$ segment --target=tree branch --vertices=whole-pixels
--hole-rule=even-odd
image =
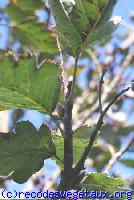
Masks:
[[[82,156],[76,165],[74,169],[75,173],[77,174],[82,170],[84,169],[84,165],[85,161],[86,160],[88,155],[91,150],[95,140],[99,131],[100,131],[101,127],[103,124],[103,119],[105,115],[111,106],[116,102],[119,97],[130,89],[130,87],[129,87],[127,88],[126,88],[116,95],[115,96],[110,102],[101,114],[95,127],[92,133],[91,134],[89,142],[82,155]]]
[[[101,98],[102,94],[102,88],[104,81],[103,79],[106,72],[105,69],[102,73],[101,78],[99,82],[99,108],[101,115],[102,113],[102,102]]]
[[[71,176],[73,160],[73,141],[72,134],[73,136],[72,125],[72,113],[73,105],[71,100],[70,99],[72,84],[72,82],[69,82],[68,87],[68,91],[65,97],[64,112],[64,131],[65,135],[64,140],[64,185],[68,186]]]
[[[77,70],[77,66],[79,55],[78,53],[75,60],[75,64],[73,78],[73,82],[69,82],[68,85],[68,90],[65,96],[64,111],[64,121],[63,119],[64,127],[64,131],[65,135],[64,140],[64,176],[63,186],[64,190],[68,188],[69,188],[70,184],[71,179],[72,181],[73,173],[73,167],[72,169],[73,163],[73,138],[72,121],[72,114],[73,106],[74,90],[76,78]]]
[[[106,101],[110,93],[116,86],[116,85],[120,79],[121,77],[121,76],[126,68],[132,60],[133,58],[133,52],[129,52],[128,54],[122,62],[122,64],[120,65],[122,65],[119,71],[115,76],[108,87],[107,88],[103,93],[101,99],[101,101],[102,103]],[[91,114],[97,110],[99,106],[98,107],[99,103],[98,105],[98,99],[91,108],[86,115],[84,119],[83,118],[81,124],[85,124],[85,123],[87,120],[91,115]],[[78,126],[77,128],[79,128]]]

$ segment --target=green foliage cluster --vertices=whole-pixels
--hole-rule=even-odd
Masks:
[[[47,23],[45,24],[39,23],[36,14],[38,9],[44,9],[48,10],[43,1],[39,0],[17,0],[11,1],[4,11],[8,14],[10,22],[9,23],[10,36],[11,40],[8,47],[8,51],[1,53],[0,66],[0,110],[20,109],[35,110],[45,114],[49,114],[52,118],[52,114],[58,104],[61,85],[61,69],[53,60],[58,51],[56,44],[56,33],[47,29]],[[49,0],[51,8],[56,20],[56,29],[59,40],[64,50],[65,50],[70,54],[76,56],[84,49],[98,41],[110,35],[117,27],[113,21],[109,21],[114,7],[117,1],[115,0],[74,0]],[[38,131],[35,128],[30,122],[21,122],[16,124],[15,132],[6,134],[0,132],[0,174],[6,176],[12,172],[12,179],[18,183],[22,183],[28,180],[31,176],[42,168],[44,163],[44,160],[52,157],[56,159],[64,160],[63,153],[64,144],[63,143],[63,138],[57,136],[53,138],[53,135],[47,126],[43,124]],[[90,190],[96,188],[100,190],[104,188],[111,192],[112,192],[119,187],[123,187],[127,183],[119,179],[110,178],[104,174],[89,174],[87,178],[81,183],[81,186]],[[88,142],[92,128],[93,127],[82,127],[75,131],[73,143],[74,143],[74,165],[81,156],[81,154]],[[21,48],[16,61],[16,53],[11,53],[11,46],[15,40],[19,40],[21,44]],[[36,66],[36,60],[33,55],[40,52],[41,58],[40,62],[44,61],[41,67]],[[104,133],[107,132],[107,127],[103,127],[105,131],[101,131]],[[127,161],[122,162],[127,163]]]
[[[114,7],[117,1],[113,0],[109,1],[110,0],[95,0],[91,1],[83,0],[74,1],[70,0],[64,0],[62,1],[58,0],[52,1],[54,0],[49,0],[51,7],[57,23],[56,29],[60,39],[61,43],[66,50],[70,53],[76,56],[78,52],[84,49],[98,41],[103,39],[108,36],[118,27],[117,23],[116,26],[113,21],[109,21],[110,18]]]

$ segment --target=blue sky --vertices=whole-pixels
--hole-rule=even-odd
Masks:
[[[134,11],[134,1],[132,0],[118,0],[118,3],[115,9],[114,13],[115,15],[119,15],[123,17],[123,19],[128,20],[129,19],[128,15],[129,17],[129,13]]]

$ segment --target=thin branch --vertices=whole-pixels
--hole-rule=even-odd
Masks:
[[[99,117],[103,119],[104,116],[109,109],[118,99],[120,97],[131,88],[130,86],[126,88],[121,91],[121,92],[114,96],[114,97],[110,102],[106,108],[104,110],[101,116]]]
[[[127,55],[122,63],[122,68],[121,66],[120,70],[115,76],[110,84],[103,93],[101,99],[102,103],[105,102],[108,97],[110,93],[116,86],[116,85],[120,79],[124,71],[131,61],[132,61],[133,57],[133,52],[129,52],[128,55]],[[97,100],[88,112],[85,117],[82,121],[81,124],[85,124],[85,123],[94,111],[95,112],[98,108],[98,104],[99,106],[98,100]]]
[[[99,107],[101,115],[102,113],[102,99],[101,101],[102,93],[102,88],[104,81],[103,79],[106,72],[105,69],[102,73],[101,78],[99,82]]]
[[[130,147],[133,143],[134,141],[134,137],[130,140],[129,141],[126,146],[121,149],[121,150],[114,154],[110,161],[108,163],[105,168],[104,173],[109,173],[112,168],[117,161],[122,157],[125,152],[127,152]]]
[[[100,116],[96,125],[94,129],[91,134],[89,142],[82,155],[82,156],[76,165],[74,169],[75,173],[77,174],[82,170],[84,169],[84,165],[86,158],[87,160],[88,155],[91,150],[95,140],[99,131],[100,131],[101,127],[103,124],[103,119],[105,115],[109,109],[118,99],[118,98],[130,89],[130,87],[126,88],[116,95],[114,97],[107,106],[104,110]]]

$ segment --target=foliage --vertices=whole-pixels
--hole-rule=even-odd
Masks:
[[[125,98],[129,98],[128,94],[130,87],[121,90],[118,84],[125,69],[133,61],[133,56],[128,55],[127,60],[125,49],[115,48],[115,52],[111,52],[111,61],[102,63],[97,60],[99,56],[93,45],[107,38],[116,30],[120,23],[120,18],[115,19],[109,19],[118,0],[94,0],[90,1],[84,0],[49,0],[50,7],[41,0],[29,0],[25,1],[19,0],[10,1],[4,11],[8,16],[7,25],[9,32],[8,46],[6,50],[0,52],[0,111],[15,109],[13,115],[13,125],[8,134],[0,133],[0,175],[7,177],[12,172],[12,179],[18,183],[25,183],[31,176],[42,168],[46,159],[53,158],[58,161],[62,170],[60,183],[57,187],[58,190],[83,189],[94,190],[107,190],[112,194],[115,190],[120,189],[127,185],[127,182],[118,178],[110,177],[103,173],[92,173],[87,175],[84,164],[88,157],[87,170],[95,169],[98,172],[103,171],[106,165],[108,165],[109,172],[114,164],[113,160],[124,164],[133,168],[133,161],[120,158],[129,148],[132,144],[132,140],[122,151],[120,136],[125,136],[134,130],[134,126],[121,120],[116,114],[120,114],[124,101],[121,96],[126,94]],[[78,58],[87,56],[94,61],[96,69],[89,69],[86,77],[88,86],[84,91],[79,87],[79,83],[75,88],[78,65]],[[31,110],[35,110],[42,114],[46,114],[50,116],[50,124],[44,125],[44,122],[38,131],[32,123],[27,121],[17,122],[23,116],[25,111],[20,109]],[[73,55],[75,61],[69,70],[68,74],[73,76],[73,81],[66,77],[67,71],[64,67],[64,63],[63,59],[67,60],[69,55]],[[117,77],[114,69],[117,54],[123,57],[120,63],[123,71],[119,71],[119,77]],[[44,11],[48,18],[42,23],[39,22],[38,15],[40,11]],[[55,18],[56,26],[56,31],[49,27],[52,21],[51,11]],[[21,46],[15,52],[13,46],[17,40]],[[108,88],[104,83],[104,76],[107,70],[107,77]],[[51,122],[55,123],[55,134],[51,129]],[[0,178],[0,187],[3,183]],[[114,112],[113,103],[116,108]],[[116,78],[113,81],[113,74]],[[40,181],[35,181],[36,185]],[[15,125],[15,131],[12,130]],[[92,126],[85,126],[88,124]]]
[[[11,133],[7,134],[1,133],[0,136],[0,161],[1,159],[0,172],[1,174],[6,175],[12,172],[14,172],[12,176],[15,181],[19,183],[23,183],[23,182],[27,181],[27,179],[31,177],[32,174],[36,172],[41,168],[42,168],[44,163],[44,159],[46,159],[51,157],[56,154],[55,153],[55,148],[53,144],[51,136],[50,131],[45,125],[42,125],[38,133],[37,132],[34,126],[29,122],[21,122],[16,124],[15,133]]]
[[[49,0],[51,7],[57,23],[56,29],[59,36],[61,43],[66,50],[70,50],[73,54],[74,55],[76,55],[78,51],[92,44],[97,41],[102,39],[112,33],[117,27],[111,20],[109,23],[109,19],[112,13],[113,8],[117,1],[113,1],[113,0],[109,2],[108,0],[100,1],[95,1],[89,2],[86,0],[80,1],[82,0],[74,1],[68,0],[59,1],[61,0],[52,1],[54,0]]]
[[[12,37],[11,44],[18,39],[19,41],[22,45],[22,46],[32,48],[30,49],[36,52],[40,51],[44,53],[46,57],[51,58],[57,51],[56,45],[55,34],[50,30],[49,32],[47,29],[47,24],[42,24],[38,22],[38,19],[36,14],[35,9],[38,10],[38,9],[43,7],[43,5],[44,5],[42,1],[32,1],[28,0],[28,3],[22,2],[17,0],[15,4],[9,4],[9,5],[5,10],[8,14],[10,18],[11,24],[10,28],[12,32],[11,39]]]
[[[88,189],[90,191],[94,190],[97,191],[107,191],[112,194],[113,194],[115,190],[116,191],[120,190],[121,188],[122,187],[127,184],[127,182],[118,178],[113,178],[109,176],[108,176],[105,174],[96,173],[93,173],[89,174],[87,178],[84,180],[82,184],[83,184],[84,188]]]
[[[51,114],[55,108],[56,104],[57,104],[60,88],[60,77],[61,71],[58,66],[55,65],[57,64],[49,63],[47,60],[45,64],[43,64],[38,70],[35,64],[35,60],[33,59],[26,59],[28,58],[20,59],[18,63],[17,61],[16,63],[11,59],[13,58],[4,58],[0,60],[0,72],[2,75],[0,82],[0,100],[1,110],[6,109],[10,109],[23,108],[28,109],[37,110],[44,113],[48,113]]]
[[[92,127],[88,127],[84,126],[86,127],[82,127],[78,129],[74,132],[73,147],[74,160],[74,164],[76,164],[78,160],[81,156],[83,151],[84,151],[85,148],[88,143],[88,141],[90,137],[91,132],[93,129]],[[63,138],[56,137],[54,140],[55,146],[56,146],[56,150],[58,157],[59,157],[63,160],[64,160],[63,151],[64,147],[64,143]],[[57,163],[61,164],[60,162]]]

